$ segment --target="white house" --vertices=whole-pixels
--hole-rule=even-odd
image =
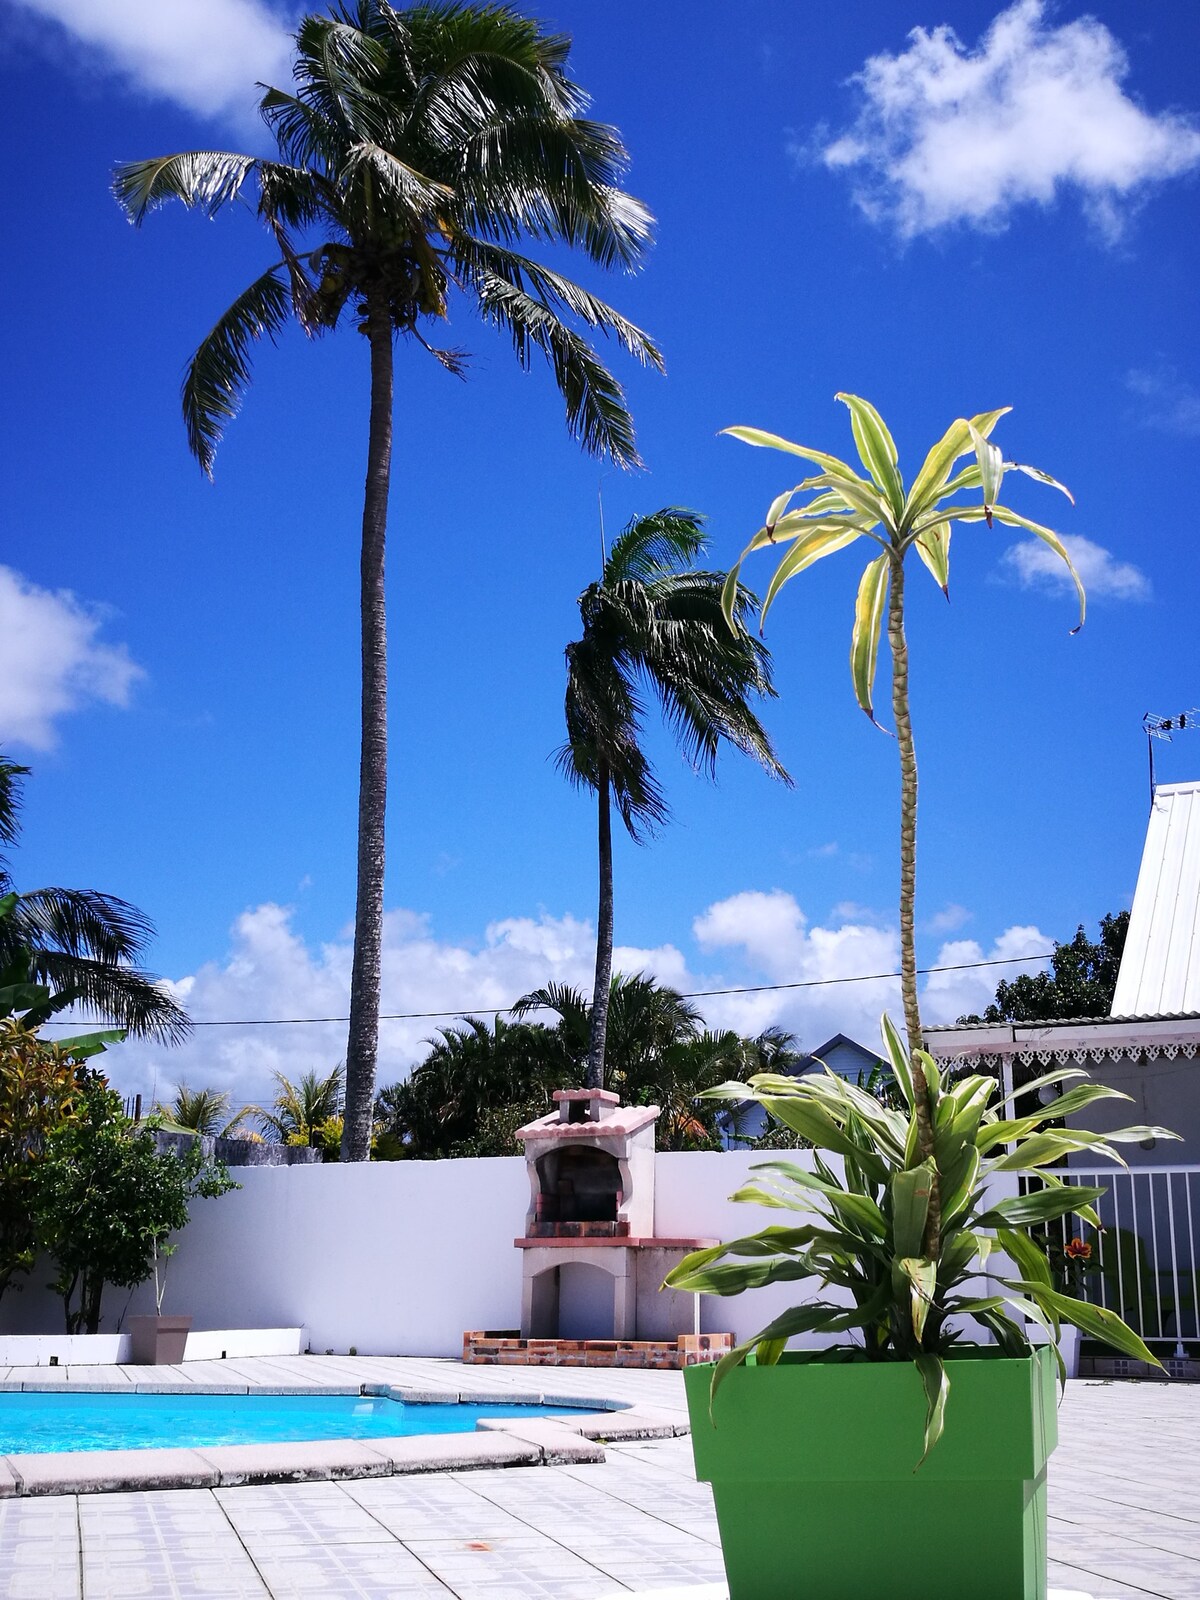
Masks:
[[[879,1051],[862,1045],[840,1031],[810,1053],[802,1056],[789,1070],[788,1076],[798,1076],[825,1066],[851,1082],[865,1084],[873,1069],[881,1065]],[[743,1102],[738,1108],[736,1118],[731,1115],[722,1133],[727,1146],[737,1148],[762,1135],[770,1120],[762,1107],[752,1102]]]
[[[1200,781],[1160,786],[1156,789],[1111,1014],[1103,1018],[927,1028],[926,1044],[937,1061],[948,1064],[984,1063],[1010,1077],[1013,1065],[1080,1064],[1102,1081],[1129,1094],[1134,1102],[1109,1101],[1090,1106],[1081,1121],[1098,1131],[1136,1122],[1163,1126],[1183,1136],[1183,1144],[1148,1141],[1123,1153],[1136,1166],[1200,1160]]]
[[[935,1059],[948,1066],[979,1064],[998,1071],[1011,1090],[1014,1066],[1037,1069],[1077,1065],[1130,1098],[1098,1101],[1079,1114],[1078,1124],[1100,1133],[1125,1125],[1159,1126],[1180,1135],[1182,1143],[1148,1135],[1139,1144],[1120,1146],[1127,1168],[1080,1150],[1055,1175],[1103,1189],[1097,1208],[1103,1228],[1088,1239],[1087,1271],[1070,1288],[1122,1315],[1178,1376],[1200,1377],[1200,1229],[1200,899],[1200,781],[1160,786],[1156,789],[1111,1013],[1108,1017],[926,1029],[926,1042]],[[1120,1374],[1130,1366],[1096,1350],[1089,1371]],[[1063,1252],[1079,1221],[1067,1217],[1059,1227]],[[1039,1093],[1051,1105],[1058,1090],[1050,1086]]]

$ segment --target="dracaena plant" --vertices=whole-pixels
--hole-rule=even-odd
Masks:
[[[1082,1079],[1033,1115],[1022,1115],[990,1076],[976,1075],[945,1083],[928,1052],[911,1053],[887,1016],[882,1035],[902,1103],[894,1110],[829,1070],[796,1078],[765,1073],[709,1091],[709,1097],[754,1101],[813,1144],[812,1168],[780,1158],[754,1166],[755,1179],[731,1198],[800,1214],[799,1218],[688,1256],[665,1279],[671,1288],[726,1296],[778,1282],[817,1280],[817,1298],[807,1298],[724,1356],[714,1369],[712,1392],[753,1352],[758,1365],[776,1364],[791,1337],[848,1335],[849,1358],[915,1362],[926,1394],[925,1455],[940,1437],[951,1380],[945,1358],[963,1336],[966,1317],[983,1325],[1009,1357],[1030,1354],[1029,1321],[1041,1327],[1056,1345],[1063,1322],[1133,1358],[1159,1364],[1140,1338],[1113,1312],[1063,1293],[1030,1230],[1072,1213],[1098,1228],[1094,1204],[1104,1189],[1066,1181],[1053,1164],[1079,1149],[1122,1162],[1117,1144],[1176,1137],[1160,1128],[1128,1127],[1100,1135],[1056,1124],[1099,1100],[1130,1098],[1073,1068],[1054,1069],[1020,1092]],[[927,1108],[933,1129],[933,1149],[925,1155],[922,1108]],[[1033,1178],[1015,1194],[1011,1179]]]
[[[861,708],[875,722],[874,684],[885,615],[892,668],[892,710],[901,769],[900,892],[901,979],[906,1031],[911,1051],[922,1043],[916,980],[915,921],[917,765],[909,705],[909,669],[905,622],[905,563],[913,551],[948,596],[951,531],[955,523],[999,523],[1028,531],[1049,546],[1065,564],[1077,587],[1082,627],[1087,603],[1083,587],[1059,534],[998,502],[1005,475],[1018,471],[1073,498],[1063,485],[1040,469],[1005,459],[989,437],[1008,407],[957,419],[930,451],[906,490],[893,437],[875,407],[857,396],[839,392],[836,398],[848,407],[862,471],[839,458],[753,427],[732,427],[724,431],[748,444],[780,450],[809,462],[820,470],[774,498],[765,520],[728,575],[723,601],[728,624],[734,628],[741,565],[748,555],[767,546],[786,546],[763,601],[762,624],[784,584],[820,560],[862,539],[878,549],[861,575],[856,598],[850,656],[854,692]],[[962,503],[963,495],[980,490],[980,503]],[[812,496],[794,507],[796,496]]]

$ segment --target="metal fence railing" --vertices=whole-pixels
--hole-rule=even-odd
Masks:
[[[1149,1345],[1169,1341],[1182,1356],[1186,1341],[1200,1342],[1200,1166],[1148,1166],[1124,1168],[1108,1165],[1092,1168],[1055,1169],[1055,1178],[1104,1188],[1106,1192],[1095,1205],[1103,1226],[1099,1233],[1069,1216],[1046,1226],[1046,1237],[1052,1265],[1067,1292],[1119,1314]]]

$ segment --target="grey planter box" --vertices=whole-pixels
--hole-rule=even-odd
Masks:
[[[191,1315],[160,1316],[152,1315],[137,1315],[130,1318],[131,1352],[132,1363],[142,1365],[178,1364],[183,1361],[188,1334],[192,1323]]]

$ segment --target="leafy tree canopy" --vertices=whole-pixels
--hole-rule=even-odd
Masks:
[[[36,1259],[33,1194],[36,1171],[44,1158],[48,1139],[70,1122],[78,1107],[84,1068],[64,1047],[44,1042],[21,1019],[11,1016],[0,1019],[0,1296],[18,1276],[28,1274]]]
[[[998,983],[995,1001],[981,1013],[959,1017],[959,1023],[1027,1022],[1104,1017],[1110,1012],[1129,921],[1129,911],[1102,916],[1099,940],[1089,940],[1081,923],[1070,941],[1057,943],[1051,959],[1051,971],[1026,974]]]
[[[523,996],[514,1009],[515,1021],[468,1018],[464,1026],[445,1029],[406,1081],[384,1088],[375,1102],[380,1154],[421,1158],[512,1155],[516,1152],[515,1129],[551,1110],[553,1090],[581,1086],[586,1075],[592,1007],[583,993],[571,985],[551,984]],[[771,1066],[782,1072],[801,1057],[792,1036],[775,1028],[752,1040],[730,1031],[707,1031],[697,1010],[676,992],[644,976],[616,976],[611,987],[609,1018],[609,1087],[630,1104],[656,1104],[663,1109],[656,1135],[661,1149],[718,1149],[723,1147],[719,1119],[732,1115],[697,1097],[734,1075]],[[552,1012],[558,1017],[553,1026],[525,1019],[533,1012]]]

